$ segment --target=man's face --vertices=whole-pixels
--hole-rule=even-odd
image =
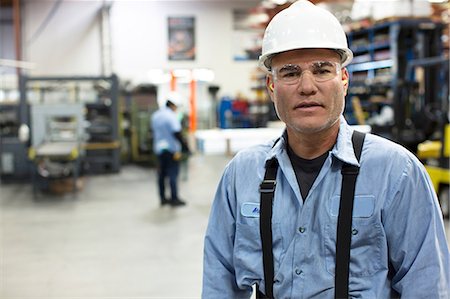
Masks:
[[[272,73],[267,78],[266,82],[271,99],[274,103],[279,118],[287,124],[288,132],[292,130],[296,133],[309,134],[317,133],[339,125],[338,120],[344,109],[344,103],[348,85],[348,71],[340,68],[340,56],[334,51],[326,49],[303,49],[284,52],[272,57]]]

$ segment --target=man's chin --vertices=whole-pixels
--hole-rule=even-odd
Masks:
[[[313,134],[317,134],[326,131],[332,127],[336,122],[330,123],[332,122],[327,122],[326,124],[322,123],[311,123],[299,124],[291,126],[290,125],[291,129],[298,133],[311,135]]]

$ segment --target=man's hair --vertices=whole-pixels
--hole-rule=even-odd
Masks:
[[[166,107],[177,107],[177,105],[172,102],[173,101],[167,100],[166,103]]]

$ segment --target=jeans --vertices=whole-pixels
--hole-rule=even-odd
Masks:
[[[158,181],[159,193],[161,202],[165,201],[165,182],[167,177],[169,180],[171,195],[171,201],[178,200],[177,180],[179,171],[179,162],[174,159],[174,154],[168,151],[164,151],[158,155]]]

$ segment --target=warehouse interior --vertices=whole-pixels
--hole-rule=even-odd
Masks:
[[[265,87],[265,75],[258,66],[264,28],[276,13],[292,4],[296,0],[145,0],[141,1],[97,0],[0,0],[0,299],[57,298],[199,298],[201,294],[203,239],[214,194],[224,168],[236,152],[244,148],[279,136],[285,127],[278,119]],[[348,67],[350,82],[344,114],[349,124],[392,140],[406,147],[423,162],[436,191],[445,221],[447,239],[450,239],[450,137],[449,56],[450,2],[443,0],[310,0],[332,12],[344,27],[354,59]],[[182,161],[178,192],[188,205],[181,207],[160,206],[157,188],[156,158],[152,146],[151,116],[174,91],[180,98],[184,132],[193,154]]]

